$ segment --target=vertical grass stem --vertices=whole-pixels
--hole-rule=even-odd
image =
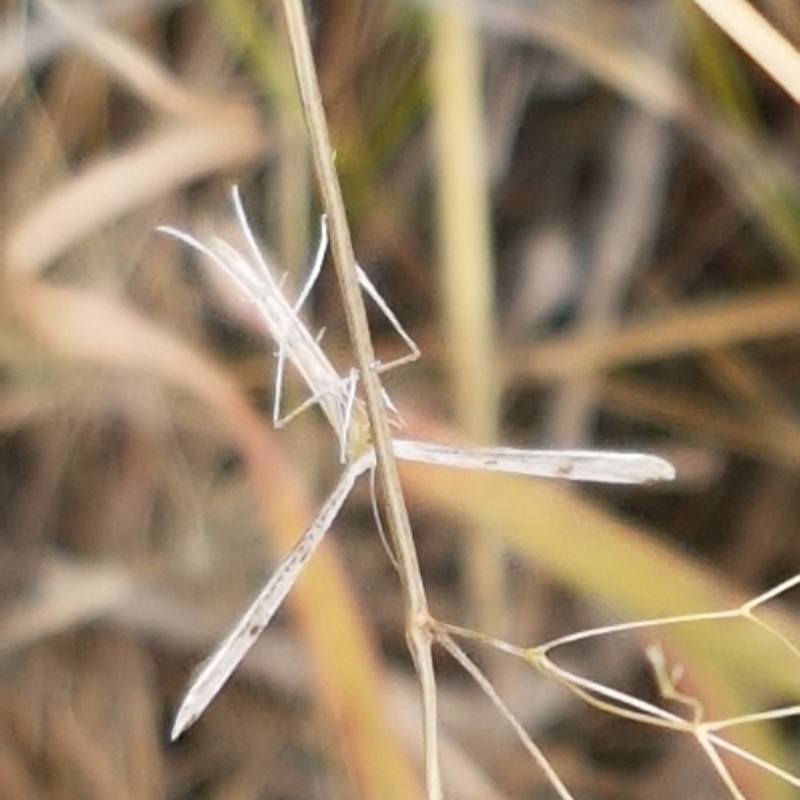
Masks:
[[[387,525],[397,555],[405,596],[408,643],[421,684],[423,705],[427,795],[430,800],[439,800],[442,796],[437,750],[437,709],[435,683],[431,651],[432,639],[428,606],[399,477],[393,455],[386,404],[377,371],[347,218],[336,171],[301,0],[282,0],[293,60],[323,205],[329,221],[332,253],[356,360],[363,384],[378,470],[383,487]]]

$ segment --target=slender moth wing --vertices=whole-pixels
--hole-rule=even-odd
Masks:
[[[657,456],[646,454],[605,451],[571,450],[539,450],[502,447],[472,448],[460,448],[419,441],[393,439],[393,449],[396,457],[406,460],[459,468],[496,471],[529,476],[615,484],[644,484],[675,479],[675,469],[669,462]]]
[[[343,382],[317,341],[297,317],[297,313],[283,294],[281,288],[260,251],[245,218],[238,192],[234,187],[233,195],[234,209],[249,251],[250,257],[219,237],[211,237],[208,245],[194,236],[169,226],[160,226],[158,230],[182,241],[208,258],[239,288],[244,299],[255,306],[274,340],[280,345],[279,361],[288,359],[299,372],[312,393],[313,401],[319,403],[339,437],[345,427],[342,419],[344,402],[340,389]]]
[[[374,452],[369,450],[344,470],[338,483],[325,502],[311,525],[277,568],[257,596],[208,659],[199,666],[181,703],[171,731],[172,740],[176,739],[199,718],[212,701],[268,624],[297,580],[304,567],[323,539],[360,475],[374,466],[375,460]]]

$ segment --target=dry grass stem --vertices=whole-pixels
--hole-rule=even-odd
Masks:
[[[409,520],[391,447],[388,416],[381,385],[374,367],[377,361],[373,351],[366,314],[356,273],[356,261],[338,179],[333,162],[333,152],[329,137],[302,5],[298,0],[282,0],[300,93],[309,134],[319,187],[331,228],[332,252],[357,365],[363,382],[367,409],[383,491],[388,527],[399,565],[406,601],[407,639],[422,686],[427,793],[429,800],[437,800],[443,796],[438,764],[436,696],[426,595],[419,568]]]
[[[444,10],[434,16],[432,34],[431,79],[434,92],[434,140],[438,190],[437,205],[444,330],[454,417],[471,439],[490,444],[498,439],[497,421],[499,416],[500,384],[496,375],[494,316],[492,283],[495,270],[492,254],[490,215],[489,159],[484,128],[483,81],[483,56],[478,28],[465,16]],[[500,631],[504,623],[505,595],[504,554],[489,537],[477,529],[470,534],[465,560],[466,578],[470,587],[472,615],[479,627]]]
[[[782,86],[796,102],[800,103],[800,52],[783,36],[746,0],[694,0],[695,3],[772,77],[778,85]]]
[[[800,777],[719,736],[718,731],[766,721],[800,717],[800,706],[792,705],[769,711],[745,714],[725,719],[706,719],[701,700],[679,691],[680,668],[668,669],[661,646],[649,645],[647,653],[664,701],[676,701],[688,712],[685,716],[578,674],[557,664],[553,659],[553,651],[578,642],[633,631],[656,631],[668,627],[745,618],[763,628],[796,658],[800,660],[800,649],[769,623],[755,614],[760,607],[800,585],[800,575],[795,575],[763,593],[729,610],[691,614],[603,626],[566,635],[534,647],[523,648],[462,628],[439,623],[440,634],[436,637],[465,667],[506,717],[510,715],[492,689],[487,689],[486,680],[452,641],[450,635],[471,639],[523,659],[590,705],[608,713],[641,723],[687,734],[695,738],[734,800],[747,800],[745,795],[720,756],[721,750],[734,755],[792,786],[800,788]],[[562,797],[560,779],[550,776],[554,786]],[[538,762],[543,758],[537,747],[534,753]]]

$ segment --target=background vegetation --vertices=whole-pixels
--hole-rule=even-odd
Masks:
[[[278,621],[200,723],[175,745],[165,741],[188,675],[312,517],[339,470],[335,441],[317,413],[305,414],[278,434],[269,428],[275,358],[251,307],[185,247],[154,232],[159,223],[228,232],[230,185],[241,184],[253,225],[291,288],[301,284],[317,236],[319,209],[278,3],[243,0],[108,0],[94,5],[5,3],[0,43],[0,210],[4,265],[0,306],[1,673],[0,787],[7,798],[178,798],[411,797],[420,790],[418,703],[404,641],[402,597],[362,486]],[[680,476],[669,488],[588,490],[415,465],[402,470],[434,614],[525,646],[608,622],[730,608],[800,571],[798,543],[800,220],[796,51],[767,46],[785,72],[764,73],[690,2],[658,0],[426,3],[332,0],[307,4],[318,68],[358,258],[423,352],[422,360],[385,377],[412,436],[443,440],[652,450],[673,459]],[[730,797],[696,743],[591,710],[522,663],[486,649],[473,653],[577,798]],[[657,641],[708,718],[729,718],[799,702],[800,679],[794,654],[756,626],[739,620],[595,639],[563,650],[562,663],[599,681],[657,702],[661,694],[644,647]],[[448,655],[439,654],[443,761],[449,798],[550,797],[551,788],[506,724]],[[350,367],[350,353],[332,269],[324,271],[306,313],[338,366]],[[798,728],[793,720],[738,728],[730,737],[797,776]],[[797,788],[737,759],[728,764],[747,798],[796,798]],[[769,0],[759,6],[788,42],[800,42],[800,14],[791,0]],[[766,617],[797,646],[797,591],[770,605]],[[378,313],[372,330],[382,360],[403,347]],[[303,401],[303,386],[293,381],[286,403]]]

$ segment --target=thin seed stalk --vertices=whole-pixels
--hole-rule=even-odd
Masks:
[[[382,392],[364,304],[357,276],[354,251],[338,178],[333,161],[329,134],[318,83],[301,0],[282,0],[290,45],[317,177],[325,211],[329,220],[331,249],[348,326],[362,383],[376,456],[378,473],[383,484],[385,509],[388,529],[396,554],[405,595],[407,639],[421,685],[423,705],[427,795],[430,800],[440,800],[442,793],[437,750],[437,707],[431,648],[430,616],[405,502],[392,449],[387,410]]]

